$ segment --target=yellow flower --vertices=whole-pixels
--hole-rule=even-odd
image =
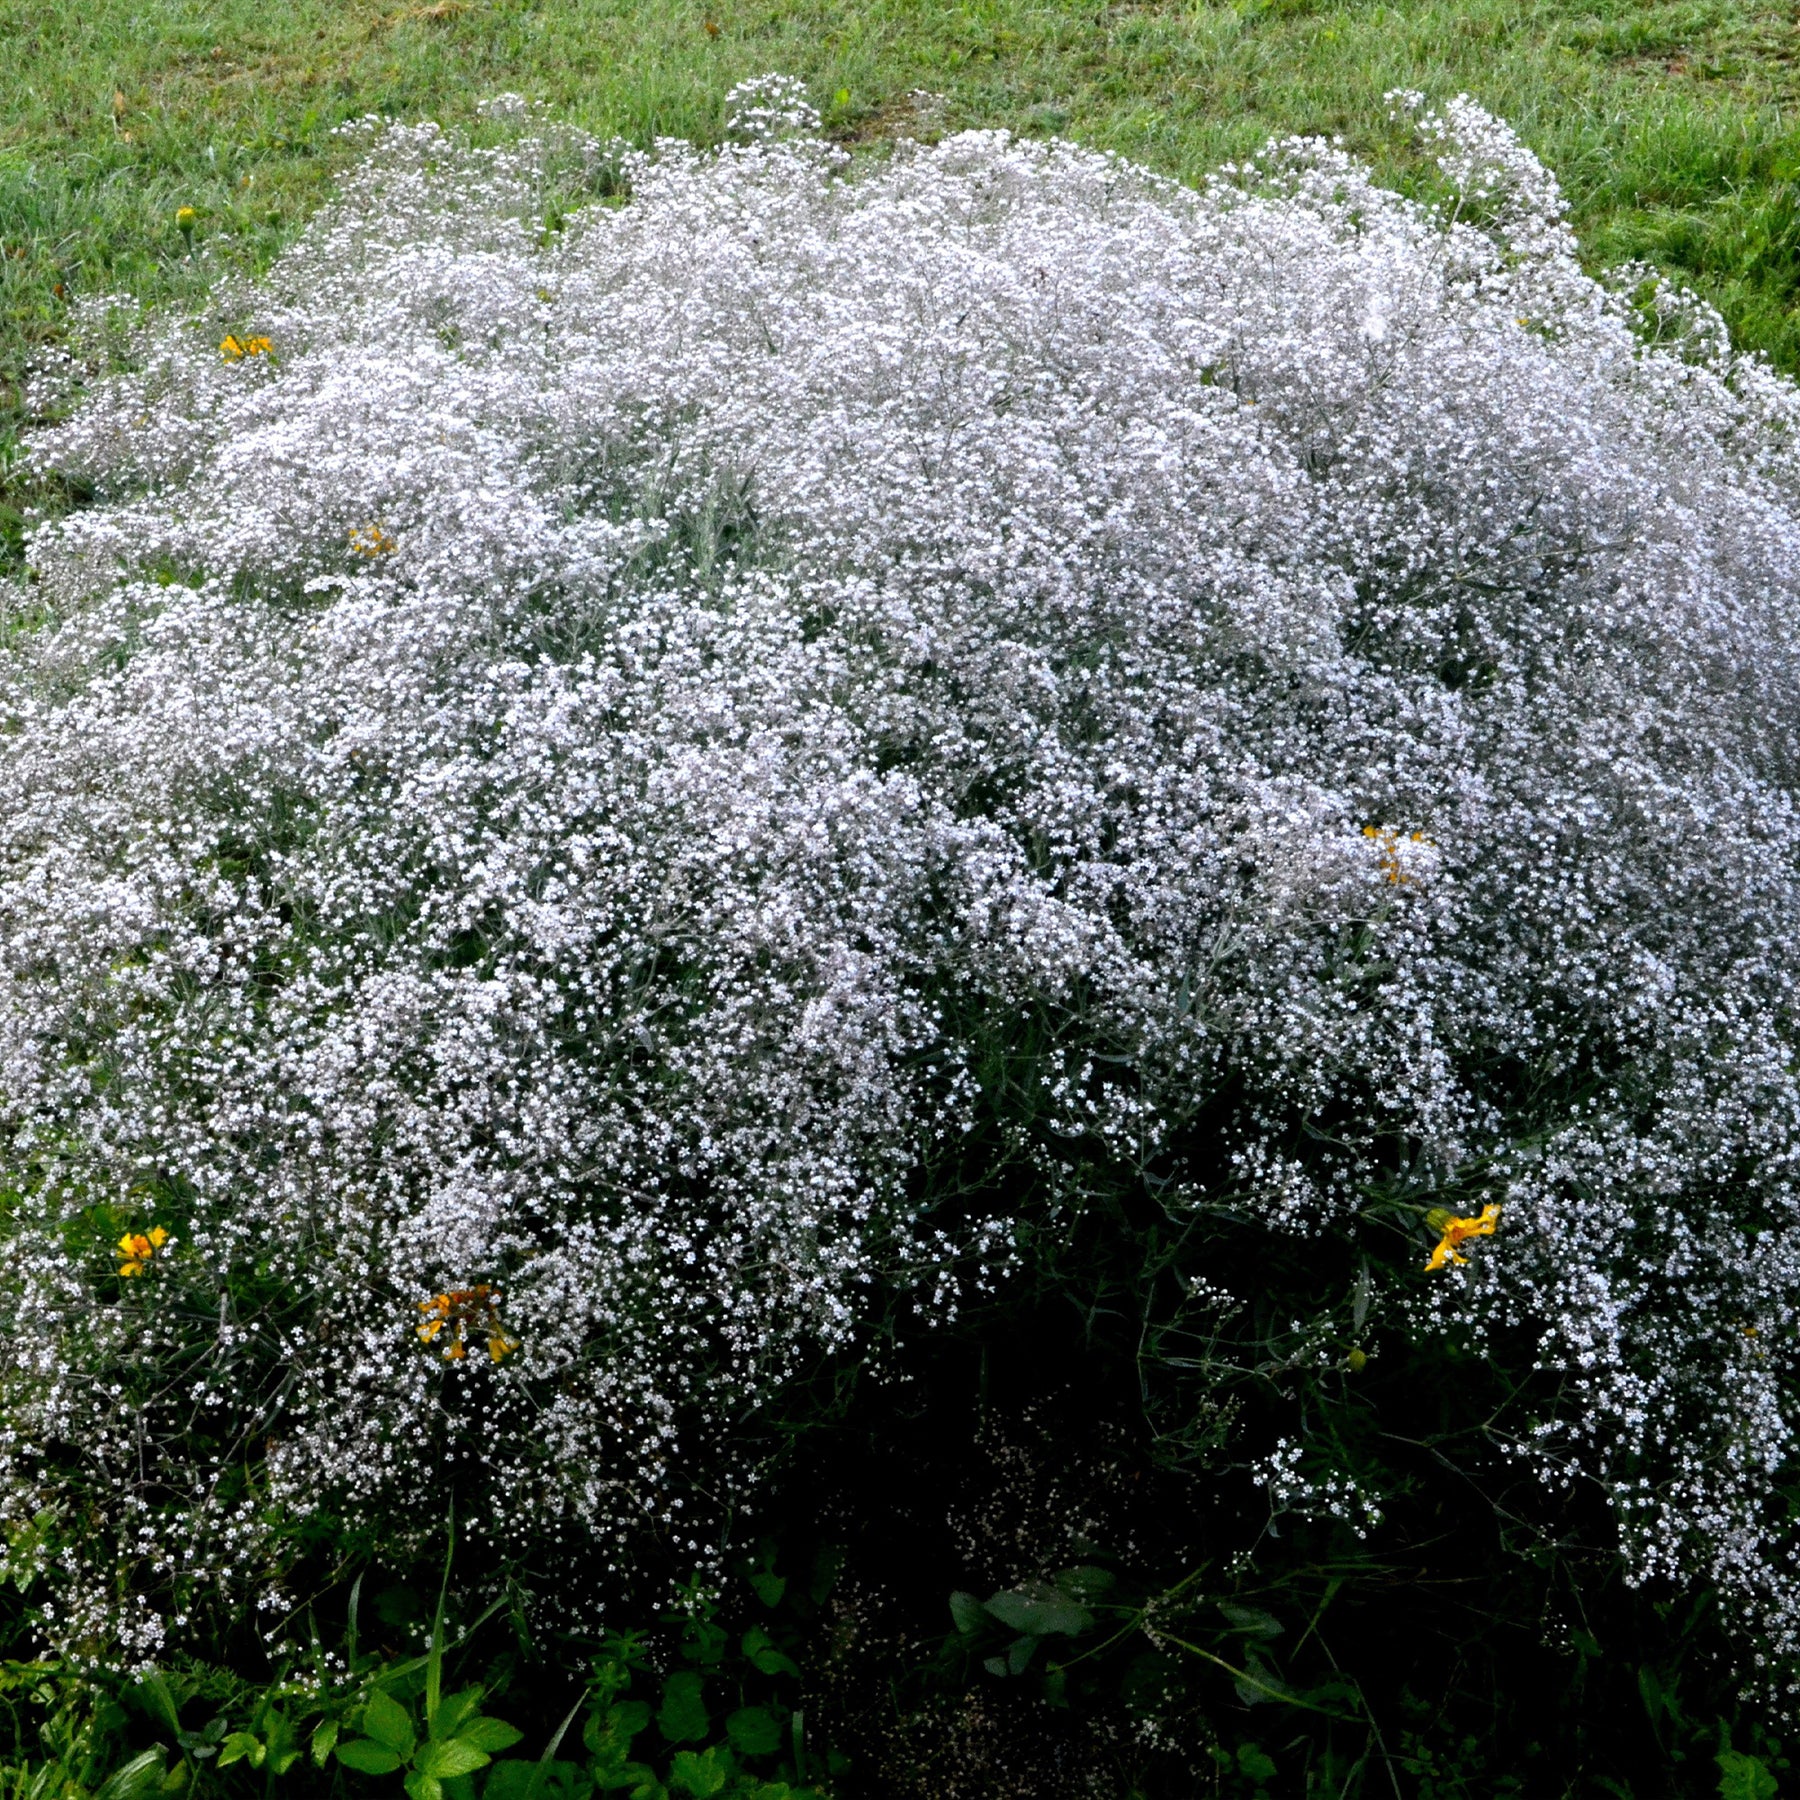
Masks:
[[[393,553],[397,547],[395,540],[385,532],[380,523],[372,523],[351,529],[347,536],[352,549],[371,559]]]
[[[1403,842],[1430,847],[1432,841],[1419,832],[1412,832],[1403,839],[1395,828],[1369,825],[1363,828],[1363,836],[1375,841],[1380,867],[1387,880],[1393,885],[1406,885],[1415,878],[1406,872],[1402,859],[1400,847]]]
[[[167,1242],[168,1232],[158,1225],[146,1233],[128,1233],[119,1240],[116,1249],[121,1261],[118,1272],[121,1277],[140,1277],[158,1250]]]
[[[190,205],[183,205],[176,210],[175,221],[178,229],[186,233],[191,233],[197,221],[197,210]]]
[[[1451,1263],[1466,1263],[1469,1259],[1460,1253],[1459,1246],[1470,1237],[1494,1235],[1501,1208],[1500,1203],[1489,1203],[1477,1217],[1457,1217],[1444,1209],[1434,1209],[1426,1215],[1428,1223],[1442,1234],[1425,1266],[1427,1271],[1435,1271]]]
[[[270,354],[272,350],[272,341],[264,335],[241,339],[232,334],[228,334],[220,343],[221,356],[228,362],[237,362],[249,357]]]
[[[499,1316],[499,1292],[487,1283],[466,1289],[450,1290],[418,1303],[418,1309],[427,1316],[416,1328],[421,1341],[432,1342],[449,1326],[452,1336],[442,1352],[446,1359],[459,1362],[465,1360],[470,1329],[485,1338],[491,1360],[496,1364],[520,1346],[510,1334]]]

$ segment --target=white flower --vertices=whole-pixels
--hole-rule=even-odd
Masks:
[[[14,1206],[5,1270],[3,1509],[29,1519],[76,1468],[107,1526],[63,1577],[59,1629],[143,1652],[165,1628],[114,1579],[140,1529],[196,1580],[264,1567],[272,1515],[330,1511],[408,1542],[437,1518],[435,1472],[455,1453],[493,1543],[608,1575],[644,1530],[749,1481],[728,1429],[818,1349],[852,1349],[872,1291],[899,1278],[950,1312],[959,1257],[1004,1255],[1008,1222],[934,1212],[927,1164],[986,1111],[1012,1136],[1024,1209],[1097,1155],[1158,1168],[1171,1204],[1223,1181],[1276,1232],[1316,1229],[1392,1166],[1498,1168],[1507,1228],[1452,1284],[1420,1282],[1422,1317],[1531,1329],[1565,1393],[1520,1451],[1608,1484],[1636,1570],[1715,1580],[1781,1658],[1800,1650],[1791,1525],[1800,1148],[1793,971],[1800,948],[1796,392],[1696,327],[1670,349],[1640,343],[1627,305],[1580,273],[1554,182],[1510,132],[1464,100],[1421,122],[1477,213],[1455,224],[1384,191],[1335,147],[1296,139],[1192,192],[1074,147],[968,133],[846,179],[794,86],[764,82],[734,102],[747,146],[637,154],[554,130],[477,152],[427,127],[371,127],[368,166],[263,286],[167,327],[31,451],[99,496],[31,541],[41,625],[0,658],[0,1114]],[[82,1224],[151,1194],[182,1252],[117,1301],[79,1251]],[[487,1290],[516,1352],[451,1360],[418,1339],[420,1302]],[[1019,1106],[982,1087],[985,1049],[1027,1017],[1054,1025]],[[545,232],[545,206],[581,178],[617,193]],[[267,339],[273,355],[222,363],[221,331]],[[267,1467],[265,1497],[227,1485],[248,1449]]]

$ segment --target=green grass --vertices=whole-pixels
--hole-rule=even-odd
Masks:
[[[916,87],[943,95],[945,123],[1064,133],[1190,179],[1278,131],[1334,132],[1390,170],[1398,153],[1380,95],[1399,84],[1442,96],[1464,89],[1512,120],[1564,179],[1595,260],[1643,256],[1692,282],[1722,307],[1741,340],[1800,370],[1800,127],[1800,23],[1791,7],[1718,0],[1172,0],[654,0],[95,0],[53,9],[36,0],[0,0],[0,458],[23,423],[17,384],[35,351],[63,335],[70,300],[101,288],[179,303],[226,261],[261,265],[325,198],[349,151],[331,128],[364,112],[462,121],[483,96],[513,88],[607,134],[716,136],[722,95],[735,80],[776,69],[804,76],[830,107],[832,127],[851,140],[890,129]],[[173,220],[180,205],[199,209],[194,255]],[[0,493],[0,535],[17,533],[16,493]]]

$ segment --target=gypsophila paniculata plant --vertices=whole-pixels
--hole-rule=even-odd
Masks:
[[[1336,1226],[1404,1184],[1443,1241],[1398,1302],[1419,1329],[1529,1331],[1561,1397],[1511,1440],[1549,1479],[1604,1483],[1635,1571],[1716,1581],[1774,1669],[1800,1656],[1792,1482],[1800,1156],[1794,981],[1800,934],[1800,484],[1794,387],[1731,351],[1702,307],[1583,275],[1555,182],[1508,129],[1467,100],[1413,113],[1456,197],[1404,200],[1327,142],[1289,139],[1192,191],[1074,146],[971,132],[852,172],[792,82],[738,93],[739,142],[629,152],[519,114],[514,142],[479,150],[427,126],[370,126],[363,170],[263,284],[161,325],[30,452],[98,497],[35,535],[0,673],[0,1088],[7,1178],[0,1483],[20,1543],[54,1562],[53,1638],[154,1656],[200,1591],[283,1605],[280,1536],[317,1517],[421,1542],[453,1482],[475,1538],[605,1580],[648,1532],[705,1567],[716,1517],[753,1479],[729,1434],[810,1355],[853,1349],[873,1292],[899,1283],[938,1310],[1009,1252],[1006,1209],[940,1205],[922,1172],[996,1107],[987,1049],[1030,1040],[1010,1131],[1051,1217],[1096,1158],[1153,1175],[1166,1205],[1228,1201],[1283,1238]],[[607,198],[545,211],[572,168]],[[1373,1521],[1380,1496],[1310,1485]]]

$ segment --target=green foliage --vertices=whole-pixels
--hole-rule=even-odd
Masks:
[[[1716,1758],[1720,1769],[1719,1794],[1722,1800],[1775,1800],[1780,1787],[1769,1768],[1756,1756],[1727,1749]]]

